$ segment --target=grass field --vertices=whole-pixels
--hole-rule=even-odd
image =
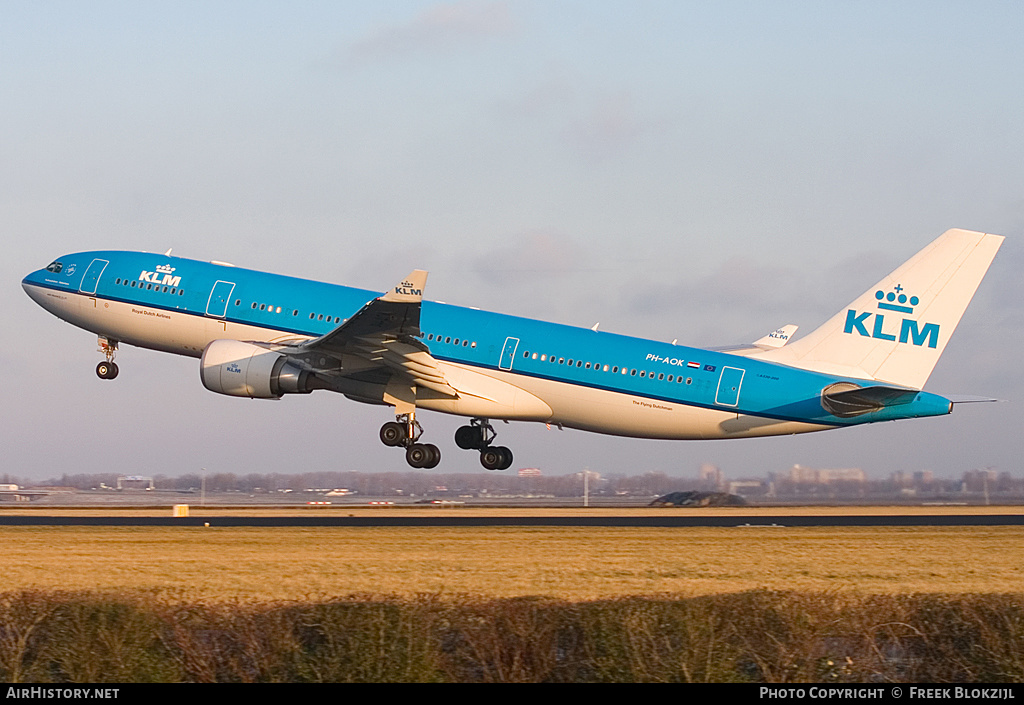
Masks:
[[[780,517],[799,515],[806,516],[847,516],[851,515],[892,516],[941,515],[945,516],[1024,515],[1024,505],[971,506],[953,505],[783,506],[758,506],[679,508],[623,507],[498,507],[459,505],[418,505],[370,506],[363,504],[336,505],[328,507],[301,505],[260,506],[216,505],[203,506],[192,504],[188,508],[191,517],[236,516],[359,516],[420,517],[428,515],[467,517],[644,516],[662,517],[669,515]],[[21,504],[0,506],[0,516],[147,516],[168,517],[172,514],[171,505],[135,506],[129,504],[94,507]]]
[[[470,594],[481,597],[548,596],[573,600],[661,594],[684,596],[712,595],[757,589],[850,591],[877,594],[1019,592],[1024,584],[1024,530],[1019,527],[909,528],[736,528],[664,529],[608,528],[322,528],[4,527],[0,559],[0,592],[26,589],[149,592],[206,600],[303,600],[355,594],[406,596]]]
[[[296,682],[300,681],[605,682],[1020,682],[1024,667],[1024,527],[856,528],[430,528],[22,527],[0,527],[0,682]]]

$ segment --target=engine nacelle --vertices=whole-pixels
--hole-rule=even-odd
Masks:
[[[202,383],[210,391],[232,396],[268,399],[277,399],[288,393],[310,393],[314,388],[314,376],[288,359],[286,355],[249,343],[226,339],[209,342],[202,355],[200,369]]]

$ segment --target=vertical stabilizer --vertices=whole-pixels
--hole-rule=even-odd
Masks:
[[[877,380],[918,389],[923,387],[1004,239],[1000,236],[957,229],[946,232],[812,333],[783,347],[765,352],[759,358],[805,369]]]

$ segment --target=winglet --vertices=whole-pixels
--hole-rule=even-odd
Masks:
[[[423,270],[414,270],[409,275],[380,298],[382,301],[405,303],[418,303],[422,301],[422,295],[427,280],[428,272]]]
[[[753,342],[753,345],[762,348],[779,348],[785,346],[799,326],[792,324],[788,324]]]

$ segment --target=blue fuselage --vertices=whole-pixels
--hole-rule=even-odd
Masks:
[[[622,414],[634,407],[639,414],[680,407],[717,412],[717,425],[747,418],[742,435],[770,435],[804,430],[784,423],[809,424],[808,430],[950,413],[950,400],[922,391],[911,401],[849,418],[835,417],[821,405],[822,390],[838,382],[866,385],[870,380],[833,376],[743,356],[676,345],[439,303],[424,301],[421,312],[422,341],[436,360],[493,374],[540,394],[546,389],[576,390],[584,397],[595,392],[620,396]],[[156,254],[111,251],[66,254],[48,268],[31,273],[23,279],[23,287],[36,301],[62,318],[102,336],[128,344],[195,356],[217,335],[253,339],[256,330],[265,331],[265,340],[312,339],[334,330],[380,292]],[[729,437],[715,434],[634,434],[632,426],[575,421],[570,405],[554,406],[549,422],[604,432],[655,437]]]

